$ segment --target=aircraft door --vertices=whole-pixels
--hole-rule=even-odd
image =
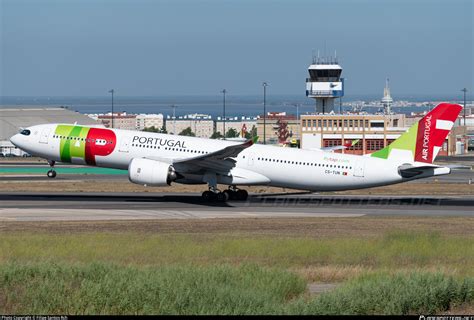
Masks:
[[[129,151],[130,142],[131,138],[130,136],[123,136],[123,137],[120,144],[119,152],[121,152],[128,153]]]
[[[47,127],[43,129],[40,136],[39,142],[44,144],[48,144],[48,140],[50,132],[50,128],[48,127]]]
[[[357,160],[354,167],[354,176],[357,177],[364,177],[365,162],[361,160]]]
[[[248,157],[248,166],[253,166],[254,164],[254,154],[249,154]]]

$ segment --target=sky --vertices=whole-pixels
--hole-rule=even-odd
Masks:
[[[262,81],[269,82],[268,94],[305,94],[305,77],[314,52],[334,56],[335,52],[343,69],[346,95],[382,94],[386,76],[390,78],[392,95],[457,95],[464,86],[473,91],[473,33],[474,23],[473,0],[292,0],[285,1],[251,0],[232,1],[220,0],[174,0],[170,1],[120,0],[0,0],[0,96],[104,96],[111,87],[122,96],[216,95],[224,88],[232,95],[254,95],[262,93]]]

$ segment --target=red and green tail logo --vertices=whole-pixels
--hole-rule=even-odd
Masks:
[[[106,156],[110,154],[114,151],[116,144],[116,134],[110,129],[93,128],[71,125],[58,125],[56,128],[55,134],[61,137],[60,142],[60,157],[62,162],[71,162],[71,158],[79,158],[84,160],[88,165],[96,165],[96,156]]]
[[[415,124],[406,132],[388,146],[378,151],[371,154],[371,156],[386,159],[398,159],[411,162],[415,161],[418,162],[432,163],[437,155],[463,107],[456,104],[441,103]]]

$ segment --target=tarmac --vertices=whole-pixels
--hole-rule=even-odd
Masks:
[[[154,219],[201,219],[224,218],[269,218],[322,217],[356,218],[366,216],[474,216],[474,197],[456,196],[332,196],[309,193],[279,194],[251,194],[247,201],[230,201],[226,203],[210,203],[203,201],[198,193],[162,193],[150,195],[150,193],[83,193],[79,194],[71,193],[26,193],[2,192],[0,196],[0,221],[59,221],[92,220],[131,220]]]
[[[199,193],[60,193],[12,192],[0,192],[0,221],[52,221],[174,219],[250,218],[340,217],[389,216],[474,216],[474,196],[363,196],[323,195],[308,192],[276,194],[251,194],[246,202],[232,201],[225,203],[209,203],[202,200]],[[45,181],[51,179],[45,176],[49,168],[44,162],[26,161],[0,161],[0,170],[6,171],[17,167],[18,173],[0,174],[0,182],[17,181]],[[100,168],[88,168],[91,174],[77,173],[73,170],[82,170],[80,166],[61,164],[58,169],[64,169],[65,173],[59,173],[55,180],[79,181],[94,180],[128,181],[127,175],[108,172],[99,172]],[[474,180],[474,170],[454,170],[448,175],[413,181],[408,183],[425,183],[430,180],[448,183],[465,183]],[[470,159],[461,158],[465,164],[471,164]],[[32,167],[35,174],[28,173]]]

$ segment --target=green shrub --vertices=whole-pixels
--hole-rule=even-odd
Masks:
[[[369,274],[350,281],[330,292],[310,298],[305,294],[306,284],[302,279],[288,272],[249,264],[238,266],[175,266],[138,268],[99,263],[84,265],[74,265],[46,263],[26,265],[12,263],[0,266],[0,313],[29,314],[255,314],[385,314],[432,313],[446,310],[452,305],[474,302],[474,280],[470,278],[460,281],[446,275],[419,272],[390,274],[386,273]]]
[[[472,302],[474,298],[474,282],[472,278],[459,281],[439,273],[437,274],[414,272],[409,274],[399,273],[394,275],[386,274],[373,274],[360,277],[333,291],[322,295],[308,302],[301,299],[289,307],[289,313],[318,314],[396,314],[423,313],[428,314],[448,310],[450,306],[467,302]]]
[[[280,305],[284,305],[288,300],[304,292],[306,285],[302,279],[288,272],[262,268],[255,265],[243,265],[238,267],[224,266],[197,267],[187,266],[148,268],[120,267],[107,264],[95,264],[79,266],[44,264],[22,266],[15,264],[0,266],[0,294],[5,296],[6,302],[4,306],[0,306],[0,313],[47,314],[182,314],[259,314],[275,312]]]

